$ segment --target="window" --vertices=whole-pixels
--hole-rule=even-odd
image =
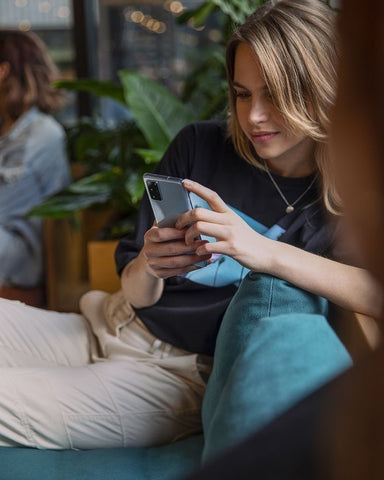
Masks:
[[[203,0],[95,0],[97,7],[97,14],[93,16],[96,23],[97,33],[96,43],[98,48],[89,49],[89,55],[94,55],[95,76],[103,80],[118,82],[118,71],[124,69],[132,69],[160,81],[175,93],[179,93],[183,81],[188,74],[193,63],[193,57],[200,55],[205,45],[221,39],[221,33],[220,28],[213,26],[195,29],[192,24],[181,24],[177,21],[179,16],[186,8],[193,9],[201,4]],[[103,102],[102,111],[104,116],[117,117],[124,112],[121,107],[110,101]]]

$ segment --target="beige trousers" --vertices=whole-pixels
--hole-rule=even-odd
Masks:
[[[201,431],[200,409],[205,387],[204,377],[210,372],[211,359],[181,350],[154,337],[146,328],[124,300],[121,292],[111,295],[98,291],[91,291],[82,298],[81,307],[83,315],[53,312],[34,308],[18,302],[0,299],[0,446],[23,446],[54,449],[84,449],[126,446],[151,446],[171,442],[188,435]]]

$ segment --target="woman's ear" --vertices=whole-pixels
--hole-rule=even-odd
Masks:
[[[10,72],[10,65],[8,61],[4,61],[0,63],[0,81],[1,81],[7,78]]]

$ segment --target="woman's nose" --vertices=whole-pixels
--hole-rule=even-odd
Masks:
[[[249,113],[249,121],[251,124],[255,124],[260,123],[267,121],[269,115],[269,111],[268,106],[266,102],[260,99],[258,99],[253,102],[252,103]]]

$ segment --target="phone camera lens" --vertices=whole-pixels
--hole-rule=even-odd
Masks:
[[[159,190],[158,183],[155,181],[151,181],[147,183],[149,192],[151,198],[155,200],[161,200],[162,198]]]

